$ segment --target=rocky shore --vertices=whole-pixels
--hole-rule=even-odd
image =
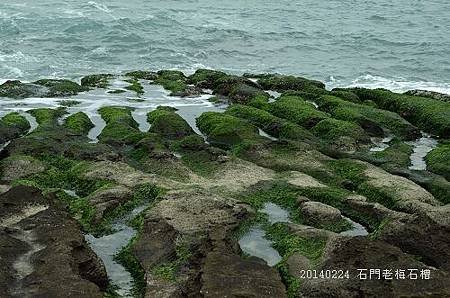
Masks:
[[[392,297],[450,297],[450,104],[446,95],[418,90],[400,94],[381,89],[354,88],[327,90],[322,82],[299,77],[270,74],[231,75],[220,71],[200,69],[190,76],[175,70],[135,71],[123,75],[103,74],[88,75],[79,81],[44,79],[33,82],[7,81],[0,88],[0,297]],[[131,284],[119,283],[120,273],[129,276]],[[326,275],[334,270],[343,274]]]

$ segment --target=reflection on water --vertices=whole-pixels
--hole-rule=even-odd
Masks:
[[[408,169],[415,170],[426,170],[427,165],[425,159],[426,155],[438,145],[437,139],[432,138],[429,134],[422,132],[422,137],[414,141],[407,143],[413,146],[413,152],[410,157],[411,163]]]

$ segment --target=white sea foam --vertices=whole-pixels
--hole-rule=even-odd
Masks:
[[[381,76],[366,74],[355,79],[349,84],[342,83],[341,81],[336,79],[331,75],[329,79],[326,83],[328,89],[332,89],[338,87],[362,87],[372,89],[380,88],[384,88],[395,92],[399,92],[403,93],[409,90],[417,89],[433,91],[446,94],[450,94],[450,83],[441,82],[441,83],[436,82],[422,81],[414,81],[399,77],[400,78],[388,78]]]

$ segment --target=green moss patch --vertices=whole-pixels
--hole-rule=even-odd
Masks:
[[[134,71],[126,73],[125,75],[129,77],[131,77],[135,79],[150,80],[154,80],[159,76],[154,72],[150,71],[146,71],[138,70],[139,71]]]
[[[79,93],[87,90],[86,88],[76,83],[69,80],[46,79],[42,79],[34,82],[35,84],[47,87],[49,89],[47,96],[51,97],[62,96],[68,96],[75,95]]]
[[[197,125],[201,132],[207,135],[208,139],[212,144],[228,149],[243,142],[256,142],[262,138],[258,134],[258,129],[248,122],[239,118],[229,115],[216,112],[206,112],[197,118]]]
[[[177,274],[183,265],[187,264],[192,254],[188,245],[184,243],[177,243],[176,248],[176,255],[175,260],[165,263],[160,264],[153,268],[152,269],[152,274],[157,277],[166,280],[174,282],[176,281]]]
[[[39,128],[51,127],[59,125],[58,124],[58,118],[62,117],[66,112],[65,108],[59,108],[55,109],[47,108],[42,108],[38,109],[34,109],[29,111],[26,111],[31,114],[36,120],[39,125]]]
[[[394,93],[386,90],[380,89],[373,90],[361,88],[352,88],[351,91],[358,95],[361,99],[366,101],[369,100],[375,102],[379,108],[389,110],[397,113],[423,130],[442,137],[446,138],[450,137],[450,103],[430,98],[400,94]]]
[[[409,166],[410,162],[410,156],[413,152],[412,146],[400,141],[399,139],[394,139],[389,147],[382,151],[378,152],[374,152],[372,155],[383,163],[391,164],[395,165],[399,167],[403,167],[405,168]]]
[[[181,93],[185,91],[187,87],[187,79],[183,72],[174,70],[162,70],[157,72],[158,76],[154,81],[154,83],[161,85],[165,88],[164,89],[168,90],[172,92],[172,94],[177,94]]]
[[[333,96],[322,96],[317,101],[321,109],[331,114],[335,118],[343,120],[356,122],[370,134],[373,135],[383,135],[383,129],[392,131],[400,138],[409,140],[414,139],[421,134],[417,128],[395,113],[371,107],[366,105],[349,102]]]
[[[78,134],[85,135],[90,131],[90,129],[94,127],[94,125],[86,114],[82,112],[78,112],[74,114],[73,114],[66,118],[66,120],[64,124],[65,127]]]
[[[223,72],[214,70],[206,69],[198,69],[195,73],[188,77],[188,82],[192,84],[194,84],[202,88],[214,89],[215,86],[217,81],[221,78],[227,76],[227,74]]]
[[[318,110],[311,104],[307,102],[300,97],[294,96],[283,96],[275,102],[270,105],[270,112],[277,117],[284,118],[303,127],[310,128],[314,126],[321,121],[330,117],[327,113]]]
[[[109,80],[113,78],[113,75],[109,74],[93,74],[95,75],[90,75],[86,76],[81,79],[81,86],[90,87],[103,88],[107,88],[109,85]]]
[[[369,140],[364,130],[358,125],[354,123],[342,120],[332,119],[334,118],[329,118],[321,121],[312,128],[312,132],[317,136],[331,142],[337,141],[343,137],[347,137],[355,142],[360,143],[367,143]]]
[[[155,110],[148,113],[147,117],[148,121],[151,125],[150,132],[156,133],[168,139],[173,140],[180,139],[192,134],[194,134],[194,132],[188,123],[170,107],[164,107],[160,106]]]
[[[12,112],[7,114],[0,119],[0,126],[6,127],[4,128],[7,129],[16,129],[23,133],[30,129],[30,125],[27,119],[23,116],[16,112]]]
[[[450,182],[450,143],[442,144],[428,153],[426,157],[427,169],[437,174],[443,175]]]
[[[310,132],[299,126],[284,119],[279,118],[273,115],[266,111],[249,106],[239,105],[232,105],[226,112],[226,113],[246,120],[273,136],[278,138],[282,138],[298,140],[313,139],[313,137]]]
[[[145,137],[145,134],[139,131],[138,127],[138,123],[134,120],[131,114],[131,109],[122,107],[103,107],[99,109],[99,113],[105,121],[106,125],[99,136],[99,140],[103,142],[114,144],[131,144],[139,142],[143,138]]]
[[[133,78],[131,79],[125,80],[131,85],[126,86],[125,89],[136,92],[137,95],[141,95],[144,94],[144,89],[142,85],[139,81],[139,80]]]
[[[290,76],[267,74],[265,75],[247,75],[254,77],[258,79],[258,83],[266,90],[272,90],[282,92],[290,90],[299,91],[313,90],[316,92],[326,92],[324,83],[318,81],[306,79],[301,77]]]

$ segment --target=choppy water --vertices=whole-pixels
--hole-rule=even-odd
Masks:
[[[450,93],[450,2],[446,0],[412,1],[403,0],[391,1],[386,0],[372,1],[338,0],[271,1],[263,0],[235,1],[201,0],[176,1],[110,0],[83,1],[73,0],[21,0],[0,2],[0,79],[14,78],[32,80],[43,77],[57,77],[78,78],[84,74],[98,72],[121,72],[125,70],[173,68],[189,71],[199,67],[210,67],[237,73],[246,71],[300,74],[327,82],[329,87],[355,85],[370,87],[383,87],[399,91],[415,88],[421,88]]]

